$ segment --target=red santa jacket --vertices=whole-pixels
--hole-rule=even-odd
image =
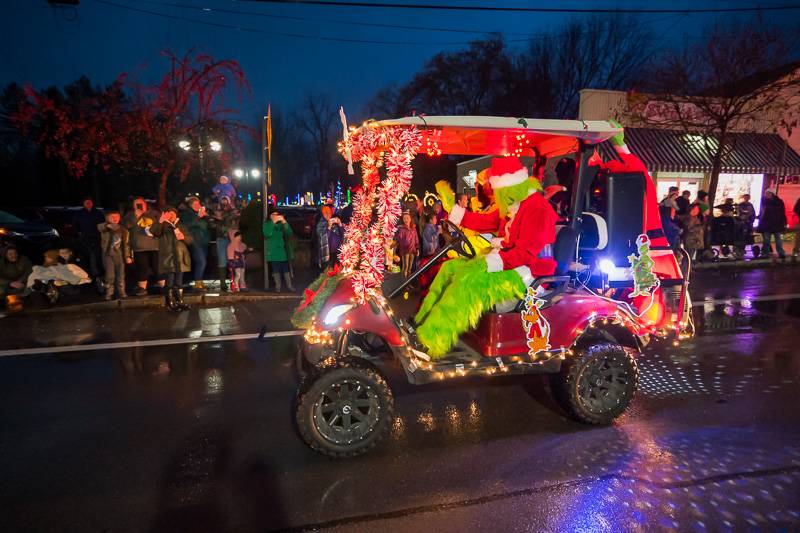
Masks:
[[[485,213],[476,213],[468,211],[464,208],[456,204],[452,208],[447,219],[455,224],[467,229],[480,233],[486,233],[499,234],[504,224],[504,219],[501,219],[498,208]]]
[[[491,272],[515,269],[528,284],[535,277],[551,275],[556,271],[556,261],[551,258],[542,258],[538,256],[546,245],[555,243],[557,215],[548,201],[540,193],[534,193],[519,204],[519,208],[511,221],[500,250],[492,252],[486,256],[487,270]]]

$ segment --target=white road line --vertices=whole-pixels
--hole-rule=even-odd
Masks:
[[[0,357],[6,357],[28,355],[36,355],[60,353],[118,349],[124,348],[145,347],[190,344],[216,342],[224,342],[238,340],[249,340],[259,338],[259,333],[247,333],[193,338],[179,338],[136,341],[59,346],[5,350],[0,350]],[[295,336],[303,335],[303,330],[287,330],[286,331],[266,332],[264,338]]]
[[[757,296],[742,298],[737,297],[735,298],[715,299],[701,300],[694,300],[692,303],[693,307],[702,307],[707,304],[717,305],[737,302],[741,302],[746,300],[751,302],[756,301],[775,301],[795,299],[800,298],[800,293],[788,293],[790,294]]]

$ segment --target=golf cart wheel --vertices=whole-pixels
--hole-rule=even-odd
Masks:
[[[560,373],[552,376],[551,387],[558,402],[567,413],[577,420],[588,424],[603,425],[609,424],[626,410],[633,398],[638,385],[639,374],[635,359],[619,345],[608,343],[603,343],[590,346],[565,361]]]
[[[356,366],[349,362],[342,362],[337,367],[319,374],[302,390],[297,399],[295,418],[299,432],[304,441],[314,450],[322,454],[337,458],[352,457],[363,454],[379,443],[388,434],[394,415],[394,403],[391,390],[383,377],[375,370],[366,366]]]

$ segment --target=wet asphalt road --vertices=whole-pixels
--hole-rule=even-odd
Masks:
[[[800,268],[742,272],[704,272],[694,282],[695,311],[701,336],[680,346],[654,345],[640,358],[641,389],[629,412],[611,427],[591,428],[566,420],[550,400],[543,379],[532,377],[457,382],[414,388],[391,374],[398,416],[388,440],[365,457],[335,461],[315,454],[294,434],[290,408],[295,386],[290,356],[295,338],[210,342],[52,354],[0,357],[0,531],[253,531],[316,528],[344,531],[542,531],[798,531],[800,522]],[[1,349],[257,333],[263,323],[272,331],[291,329],[286,320],[291,301],[199,309],[179,315],[153,310],[14,316],[0,320]]]

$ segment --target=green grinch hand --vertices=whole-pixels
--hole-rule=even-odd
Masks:
[[[625,146],[624,135],[624,130],[618,133],[611,138],[612,142],[617,146]],[[607,121],[614,127],[619,128],[623,128],[623,126],[616,120],[612,118]]]
[[[446,212],[450,213],[455,203],[455,194],[448,182],[445,180],[440,180],[434,185],[443,207]]]

